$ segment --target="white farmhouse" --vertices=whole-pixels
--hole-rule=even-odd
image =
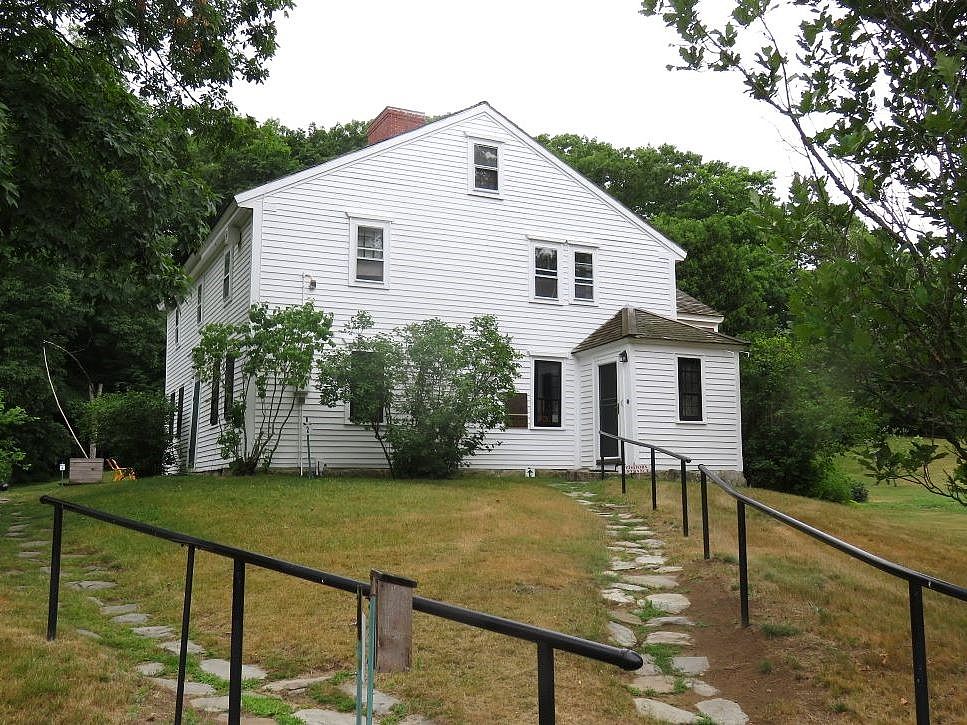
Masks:
[[[188,470],[209,471],[227,466],[217,447],[218,419],[240,384],[228,369],[219,390],[197,380],[189,358],[204,323],[243,320],[252,303],[286,306],[308,301],[334,314],[334,331],[359,310],[369,310],[382,330],[433,317],[462,324],[477,314],[493,314],[524,356],[515,396],[508,404],[508,430],[495,435],[501,445],[468,461],[482,469],[573,469],[593,466],[600,455],[615,456],[616,442],[597,433],[602,429],[662,446],[724,471],[742,471],[739,359],[744,342],[719,333],[720,314],[676,289],[676,266],[686,252],[545,149],[486,102],[431,122],[420,114],[387,107],[370,126],[368,147],[236,195],[185,270],[194,282],[190,294],[167,314],[166,390],[177,405],[175,433]],[[348,405],[325,409],[312,390],[297,407],[273,461],[273,467],[384,468],[381,450],[369,431],[348,421]],[[649,451],[630,447],[629,462],[649,463]],[[659,455],[658,467],[671,469],[678,462]]]

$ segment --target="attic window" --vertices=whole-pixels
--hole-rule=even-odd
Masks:
[[[493,192],[499,191],[499,146],[479,143],[473,143],[473,189],[478,191]]]
[[[383,287],[388,285],[388,261],[390,237],[390,222],[371,219],[358,219],[350,217],[350,284]]]

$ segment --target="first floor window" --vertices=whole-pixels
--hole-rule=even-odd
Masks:
[[[385,260],[385,231],[383,227],[360,224],[356,226],[355,252],[355,281],[380,282],[385,281],[385,272],[384,268]]]
[[[213,365],[210,411],[210,425],[214,426],[218,424],[219,416],[219,397],[220,367],[217,361]]]
[[[537,298],[558,299],[558,257],[556,248],[537,246],[534,253],[535,289],[534,293]]]
[[[536,360],[534,364],[534,427],[562,427],[562,363],[558,361]]]
[[[360,424],[382,423],[384,419],[384,410],[386,401],[385,382],[385,371],[382,358],[378,354],[368,351],[352,351],[350,361],[353,383],[350,388],[349,417],[350,422]]]
[[[594,288],[593,255],[589,252],[574,252],[574,298],[577,300],[594,300]]]
[[[184,386],[181,386],[178,391],[177,402],[175,435],[179,437],[182,435],[184,399]]]
[[[699,358],[691,358],[679,357],[678,364],[679,420],[684,421],[703,421],[701,361]]]
[[[519,392],[514,392],[505,399],[505,424],[506,428],[528,428],[528,397],[527,393]]]
[[[224,374],[224,417],[226,422],[231,421],[232,406],[234,398],[235,359],[231,356],[226,356]]]

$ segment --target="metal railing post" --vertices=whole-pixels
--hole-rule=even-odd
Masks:
[[[554,670],[554,651],[552,646],[545,642],[539,642],[538,647],[538,725],[553,725],[555,721],[555,693]]]
[[[48,611],[48,617],[46,638],[50,642],[56,638],[58,613],[59,587],[61,556],[63,517],[63,508],[55,503],[54,510],[52,532]]]
[[[230,725],[239,725],[241,713],[241,702],[242,680],[241,676],[244,610],[245,564],[240,559],[233,559],[233,576],[231,628],[230,668],[229,687],[229,705],[228,720]]]
[[[626,478],[625,455],[625,441],[621,439],[620,444],[621,473],[621,490],[623,495],[626,494]]]
[[[688,537],[689,535],[688,508],[688,499],[686,483],[686,464],[685,460],[681,460],[680,470],[681,484],[682,514],[682,520],[683,536]]]
[[[929,696],[927,674],[927,661],[925,637],[922,592],[922,586],[918,583],[911,580],[909,584],[909,600],[915,699],[916,719],[917,725],[929,725],[930,719]]]
[[[650,453],[651,481],[652,505],[653,510],[657,510],[657,484],[656,461],[656,456],[654,448],[651,448]]]
[[[180,725],[182,721],[183,711],[184,685],[185,681],[189,627],[193,581],[193,573],[195,553],[195,546],[187,545],[187,559],[185,581],[183,610],[176,693],[176,698],[174,720],[175,725]]]
[[[746,532],[745,502],[737,500],[737,518],[738,538],[739,572],[741,623],[743,627],[749,627],[748,574],[747,565]]]
[[[709,521],[707,491],[707,476],[704,470],[700,470],[700,488],[702,515],[703,549],[704,559],[709,561],[710,557],[709,525]]]

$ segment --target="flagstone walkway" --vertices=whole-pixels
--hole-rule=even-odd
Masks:
[[[103,617],[115,625],[128,627],[135,635],[156,640],[158,649],[174,654],[180,653],[180,625],[146,624],[152,616],[141,612],[138,603],[106,600],[117,585],[100,566],[84,563],[84,554],[61,554],[62,584],[71,589],[91,593],[87,598]],[[351,697],[355,697],[355,680],[338,673],[310,673],[298,678],[269,681],[269,673],[257,665],[242,664],[242,676],[246,692],[280,699],[292,708],[294,717],[307,725],[355,725],[355,714],[311,706],[308,688],[315,684],[329,682]],[[18,522],[6,526],[5,537],[15,539],[32,539],[18,544],[18,557],[38,566],[42,573],[50,575],[50,529],[37,526],[7,499],[0,502],[4,506],[3,519]],[[198,682],[186,679],[184,692],[188,703],[196,711],[217,715],[219,721],[227,721],[228,696],[219,696],[217,688],[208,682]],[[388,716],[399,725],[434,725],[432,721],[413,713],[400,719],[397,714],[401,701],[378,690],[374,693],[376,724]],[[136,665],[135,670],[159,688],[174,694],[177,688],[176,672],[163,662],[148,661]],[[198,668],[224,691],[228,681],[230,662],[224,659],[208,658],[197,661]],[[241,722],[246,725],[277,722],[274,718],[261,718],[243,714]],[[204,648],[189,640],[186,651],[201,658],[208,653]],[[96,640],[101,639],[100,635],[87,629],[75,628],[74,634]],[[11,570],[10,575],[20,574],[20,570]]]
[[[701,678],[710,668],[708,657],[693,653],[694,643],[690,632],[696,623],[686,614],[691,603],[685,595],[675,591],[679,585],[676,575],[682,571],[682,566],[670,565],[666,542],[657,537],[644,519],[625,504],[595,501],[600,496],[580,486],[570,484],[559,488],[592,514],[605,519],[611,556],[609,568],[601,573],[606,582],[599,595],[611,606],[608,632],[613,644],[637,650],[644,660],[643,666],[630,674],[628,686],[634,695],[635,708],[640,716],[661,723],[714,723],[718,725],[745,725],[750,720],[737,703],[718,697],[719,690]],[[663,696],[675,695],[676,702],[686,699],[694,711],[665,702]]]

